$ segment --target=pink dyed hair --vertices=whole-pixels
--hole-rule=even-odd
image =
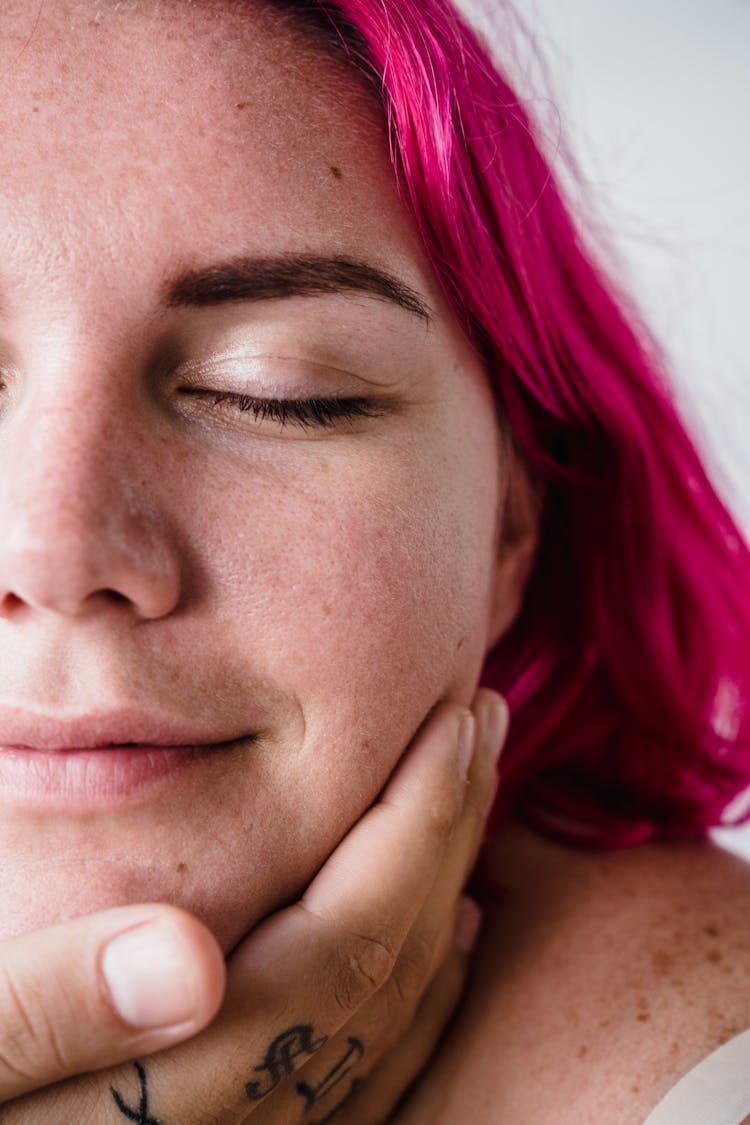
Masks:
[[[750,674],[750,552],[712,486],[666,390],[658,355],[644,328],[594,263],[560,195],[526,112],[478,37],[445,0],[285,0],[276,4],[326,36],[372,84],[389,124],[393,166],[404,202],[412,213],[433,269],[461,325],[482,356],[516,447],[543,495],[542,536],[521,616],[487,659],[483,681],[506,695],[513,715],[496,818],[512,805],[539,827],[568,840],[617,848],[657,836],[696,836],[726,818],[727,807],[750,782],[747,681]]]

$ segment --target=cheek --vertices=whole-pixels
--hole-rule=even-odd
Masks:
[[[200,821],[216,823],[216,841],[233,839],[234,861],[221,844],[221,879],[209,886],[203,861],[190,905],[232,944],[253,919],[298,893],[355,820],[370,805],[431,708],[444,697],[469,703],[481,668],[485,648],[499,486],[494,430],[479,438],[475,430],[472,444],[442,435],[349,452],[304,450],[273,466],[256,464],[231,486],[198,472],[189,507],[194,552],[202,561],[202,594],[195,594],[192,634],[216,669],[244,669],[248,684],[265,685],[277,703],[275,736],[267,752],[251,754],[218,794],[215,813],[204,803]],[[248,871],[252,871],[252,903],[248,901]],[[235,691],[242,694],[241,679],[234,675]]]
[[[224,461],[195,466],[187,488],[173,480],[172,500],[196,567],[187,578],[184,615],[165,623],[158,642],[182,677],[174,691],[194,709],[202,679],[212,685],[211,715],[219,715],[221,690],[236,722],[255,690],[268,693],[274,737],[216,774],[197,792],[189,787],[172,801],[94,823],[65,821],[31,834],[25,820],[15,841],[7,823],[0,834],[6,932],[15,932],[126,901],[171,901],[193,911],[210,926],[228,951],[259,918],[300,892],[350,826],[371,803],[431,707],[442,697],[469,702],[484,656],[499,486],[493,435],[472,422],[472,440],[458,439],[449,428],[430,437],[349,454],[301,453],[281,464],[246,466],[231,476]],[[34,872],[35,895],[27,895],[29,870]]]
[[[443,697],[469,700],[482,664],[491,581],[499,481],[492,442],[471,453],[437,435],[434,442],[394,444],[369,456],[308,457],[306,470],[272,487],[256,489],[243,518],[242,550],[235,535],[215,577],[223,597],[236,607],[231,645],[246,655],[250,669],[298,700],[305,720],[306,737],[300,755],[332,766],[344,746],[382,780],[383,767],[393,762],[433,704]],[[378,752],[361,753],[376,745]]]

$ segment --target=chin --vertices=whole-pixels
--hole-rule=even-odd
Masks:
[[[41,929],[78,917],[114,907],[147,902],[164,902],[183,908],[203,921],[213,932],[225,953],[229,952],[267,910],[263,895],[255,895],[244,886],[242,897],[216,882],[208,893],[204,887],[194,885],[187,872],[160,872],[157,863],[142,868],[118,857],[82,858],[68,862],[49,858],[31,863],[16,864],[6,861],[2,866],[3,911],[0,920],[0,940]]]
[[[54,819],[50,821],[7,818],[0,819],[0,886],[4,906],[0,918],[0,940],[109,908],[140,903],[168,903],[189,911],[208,926],[226,954],[264,917],[298,897],[337,842],[346,826],[335,822],[318,832],[295,830],[299,818],[269,807],[244,820],[229,816],[222,823],[216,810],[202,809],[199,824],[195,814],[174,819],[153,808],[130,814],[126,827],[122,821]]]

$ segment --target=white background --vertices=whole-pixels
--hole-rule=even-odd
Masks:
[[[509,64],[507,42],[497,42],[497,55],[542,117],[549,152],[553,154],[560,138],[573,150],[604,221],[622,256],[624,274],[670,357],[677,392],[717,486],[746,529],[750,530],[750,97],[750,0],[516,0],[516,5],[550,71],[547,81],[531,65],[526,51]],[[502,11],[502,0],[463,0],[462,7],[479,22]],[[750,858],[750,828],[737,838]],[[496,40],[503,38],[503,20],[499,18],[491,31]]]

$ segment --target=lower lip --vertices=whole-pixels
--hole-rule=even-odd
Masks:
[[[132,745],[94,749],[38,750],[20,746],[0,746],[0,802],[40,808],[62,808],[81,811],[130,803],[146,795],[153,796],[161,790],[166,790],[189,770],[224,757],[227,750],[238,745],[238,741],[206,745],[167,747]]]

